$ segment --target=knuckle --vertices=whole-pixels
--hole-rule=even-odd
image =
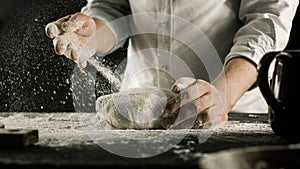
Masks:
[[[87,15],[85,15],[85,14],[81,12],[78,12],[73,15],[80,18],[87,17]]]
[[[205,104],[202,99],[199,99],[198,102],[195,103],[196,105],[197,112],[201,113],[204,109],[205,105]]]
[[[198,112],[201,112],[212,106],[213,102],[212,104],[212,99],[211,95],[206,95],[202,97],[197,100],[196,105],[197,103],[197,108]]]
[[[178,81],[177,79],[175,83],[180,83],[181,85],[181,83],[185,84],[192,83],[196,80],[195,79],[190,77],[182,77],[178,79]]]
[[[197,80],[197,84],[198,84],[203,88],[208,89],[212,87],[213,86],[209,83],[203,80],[199,79]]]

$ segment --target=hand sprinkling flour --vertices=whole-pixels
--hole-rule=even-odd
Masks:
[[[63,55],[77,63],[80,68],[85,68],[87,64],[87,60],[96,53],[99,54],[107,53],[114,45],[114,37],[110,30],[107,28],[103,22],[97,19],[88,16],[82,13],[78,12],[78,13],[64,17],[48,24],[45,29],[46,34],[48,37],[53,39],[54,48],[56,53],[59,55]]]

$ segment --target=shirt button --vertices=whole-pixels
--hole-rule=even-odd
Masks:
[[[167,22],[165,21],[161,21],[160,24],[161,27],[166,27],[167,26]]]
[[[162,65],[161,68],[163,70],[168,70],[168,66],[166,65]]]

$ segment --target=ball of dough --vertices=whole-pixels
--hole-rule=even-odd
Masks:
[[[119,129],[154,129],[161,128],[161,115],[165,109],[168,100],[175,96],[175,93],[168,89],[146,87],[144,88],[131,88],[127,90],[112,94],[99,97],[96,102],[96,108],[97,112],[102,113],[104,118],[113,126]]]

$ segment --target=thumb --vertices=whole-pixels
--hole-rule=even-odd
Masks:
[[[90,17],[82,13],[79,12],[71,16],[69,20],[63,23],[62,24],[62,29],[66,32],[75,32],[80,35],[85,36],[91,36],[96,30],[96,25],[93,19]]]

